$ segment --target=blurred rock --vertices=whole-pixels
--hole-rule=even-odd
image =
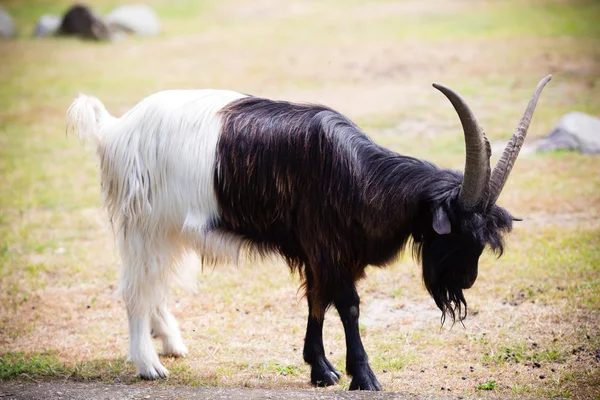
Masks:
[[[152,36],[156,35],[161,31],[160,22],[155,12],[149,7],[145,5],[129,5],[116,8],[105,17],[105,20],[113,31],[122,31],[127,33],[131,33],[142,36]]]
[[[57,33],[60,35],[73,35],[88,39],[103,40],[111,40],[111,34],[107,25],[99,15],[88,6],[81,4],[76,4],[68,9],[63,18],[59,29]]]
[[[10,15],[0,6],[0,38],[10,38],[15,36],[16,32],[15,25]]]
[[[586,154],[600,154],[600,118],[580,112],[571,112],[564,115],[550,133],[546,137],[542,138],[538,144],[537,151],[544,152],[558,150],[574,150]]]
[[[59,15],[44,15],[39,18],[36,24],[34,32],[34,37],[45,37],[54,35],[60,27],[62,19]]]

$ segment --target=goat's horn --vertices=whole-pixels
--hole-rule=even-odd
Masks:
[[[474,114],[464,99],[457,93],[453,90],[442,85],[433,83],[433,86],[444,94],[450,101],[454,107],[460,119],[464,132],[466,152],[466,157],[463,182],[460,189],[459,197],[459,201],[464,209],[471,210],[486,201],[488,197],[490,173],[490,166],[491,148],[483,130],[479,124]]]
[[[525,112],[507,145],[501,157],[494,168],[489,184],[490,188],[490,195],[488,203],[488,208],[495,204],[506,182],[525,139],[537,102],[543,89],[547,83],[551,80],[552,76],[548,75],[539,82],[534,92]]]

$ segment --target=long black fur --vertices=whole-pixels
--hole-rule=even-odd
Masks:
[[[221,111],[222,131],[218,145],[215,185],[221,212],[216,228],[242,235],[262,251],[276,251],[286,259],[291,269],[306,277],[306,268],[310,268],[315,283],[306,294],[313,300],[313,312],[319,319],[332,303],[343,282],[354,282],[363,277],[366,265],[384,266],[394,259],[412,237],[414,241],[413,252],[422,263],[425,286],[445,316],[462,319],[466,316],[466,302],[461,290],[471,286],[477,274],[477,261],[486,244],[502,253],[502,233],[512,230],[512,215],[495,205],[489,212],[468,212],[461,209],[457,200],[462,177],[460,172],[441,169],[428,162],[397,154],[376,144],[346,117],[324,106],[299,104],[249,97],[232,102]],[[441,207],[451,224],[452,233],[440,236],[432,228],[433,211]]]

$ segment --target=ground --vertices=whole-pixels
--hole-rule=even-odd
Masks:
[[[424,158],[444,167],[462,169],[465,149],[457,117],[446,99],[430,85],[436,81],[457,89],[472,105],[494,146],[494,162],[522,113],[537,81],[550,72],[554,76],[541,98],[526,142],[533,146],[566,112],[577,110],[600,116],[600,24],[600,3],[593,0],[549,0],[315,1],[148,1],[164,20],[163,33],[157,38],[130,38],[111,44],[56,38],[36,40],[29,37],[36,19],[44,13],[60,13],[69,2],[5,0],[2,5],[14,16],[20,30],[18,39],[0,42],[0,259],[0,380],[6,381],[126,383],[133,387],[163,389],[172,385],[310,391],[308,368],[301,358],[307,306],[297,290],[298,281],[278,258],[203,269],[194,292],[174,288],[172,304],[191,354],[185,359],[162,359],[172,377],[156,383],[139,382],[126,358],[127,324],[121,301],[115,295],[119,262],[100,196],[97,162],[92,152],[64,134],[65,111],[79,91],[101,98],[112,113],[118,117],[149,93],[170,88],[226,88],[273,98],[324,103],[347,114],[379,143],[402,153]],[[521,156],[498,203],[525,220],[516,224],[502,258],[487,253],[481,258],[479,279],[466,294],[470,312],[464,324],[440,326],[440,314],[422,286],[419,266],[406,254],[387,269],[370,269],[358,288],[362,296],[362,334],[373,368],[385,390],[431,396],[567,397],[584,399],[600,397],[600,158],[571,153],[539,154],[529,151]],[[331,361],[343,371],[345,353],[343,330],[334,310],[329,312],[325,324],[325,345]],[[104,13],[117,1],[101,0],[89,2]],[[347,388],[351,379],[346,378],[323,394]]]
[[[13,382],[0,386],[0,397],[4,400],[45,400],[49,398],[64,400],[87,400],[91,399],[114,400],[130,400],[151,399],[174,400],[200,399],[207,400],[271,400],[398,400],[429,400],[433,397],[412,394],[381,392],[357,392],[321,390],[281,390],[237,388],[219,388],[215,387],[203,388],[165,385],[157,386],[111,384],[96,382],[81,383],[52,381],[54,382],[31,383]],[[446,400],[453,400],[457,397],[443,396]]]

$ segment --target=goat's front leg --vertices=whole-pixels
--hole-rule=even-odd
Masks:
[[[324,318],[324,313],[317,318],[313,316],[313,305],[309,294],[307,295],[309,312],[303,353],[304,359],[307,363],[311,365],[311,383],[316,386],[330,386],[338,383],[341,373],[334,368],[325,355],[322,335]],[[312,277],[308,271],[306,284],[308,294],[312,289]]]
[[[334,302],[341,319],[345,331],[347,352],[346,361],[346,367],[347,373],[353,377],[349,389],[352,390],[365,390],[380,391],[382,388],[377,379],[368,362],[368,357],[362,343],[359,330],[359,305],[360,299],[353,284],[345,284]]]

